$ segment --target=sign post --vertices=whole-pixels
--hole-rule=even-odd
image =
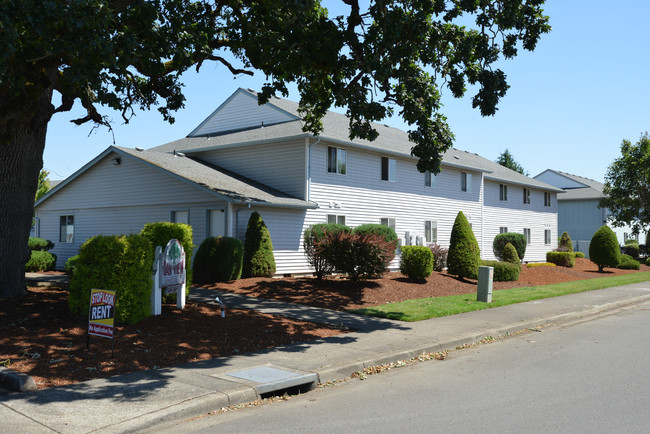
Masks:
[[[91,289],[90,300],[87,348],[89,347],[89,336],[92,335],[113,339],[114,333],[115,301],[115,291],[111,290],[95,289]],[[112,356],[113,354],[113,346],[112,348]]]
[[[173,293],[177,293],[177,307],[182,310],[185,305],[186,273],[186,256],[182,246],[178,240],[172,239],[167,244],[163,252],[160,247],[156,247],[156,258],[154,262],[154,286],[151,297],[152,309],[152,315],[161,315],[161,300],[162,296],[161,292],[164,288],[166,294]]]

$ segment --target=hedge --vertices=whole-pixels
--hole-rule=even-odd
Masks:
[[[559,266],[568,267],[573,267],[575,264],[575,256],[573,252],[565,252],[551,251],[546,253],[546,262],[553,263]]]
[[[243,244],[239,239],[228,237],[207,237],[201,244],[197,250],[193,265],[194,277],[196,283],[209,283],[231,281],[241,278],[243,257]]]
[[[634,258],[629,255],[627,255],[623,254],[622,256],[621,254],[621,260],[616,268],[621,269],[635,270],[639,270],[640,268],[640,262],[635,260]]]
[[[582,252],[575,252],[574,250],[573,254],[575,258],[580,258],[584,259],[585,258],[585,254]]]
[[[638,258],[640,253],[640,246],[636,241],[632,240],[633,242],[629,243],[625,242],[627,243],[622,247],[621,248],[621,253],[625,255],[631,256],[633,258]]]
[[[493,253],[499,260],[503,260],[502,255],[503,250],[506,244],[510,243],[515,247],[518,256],[520,260],[523,260],[525,255],[527,244],[526,240],[525,235],[517,233],[502,233],[504,234],[499,234],[494,238],[493,245]]]
[[[33,237],[29,237],[28,242],[28,246],[31,251],[47,251],[53,248],[54,244],[52,241],[41,238]]]
[[[47,251],[41,250],[32,250],[30,258],[25,265],[25,271],[30,272],[47,271],[52,270],[55,268],[57,257],[53,254]]]
[[[546,266],[555,267],[556,265],[556,264],[548,262],[543,262],[545,263],[531,263],[527,264],[527,268],[541,267]]]
[[[494,271],[493,277],[493,281],[518,281],[521,269],[520,265],[502,261],[481,261],[482,266],[488,266],[493,267]]]
[[[80,255],[74,255],[67,260],[64,267],[65,271],[68,275],[73,275],[76,269],[76,264],[78,260],[79,256]]]
[[[119,322],[129,324],[134,323],[150,315],[150,295],[153,283],[151,271],[154,258],[154,251],[149,239],[141,235],[105,236],[99,236],[91,237],[81,246],[75,270],[70,279],[69,307],[73,313],[88,316],[90,293],[92,288],[111,290],[116,291],[115,319]]]
[[[411,279],[419,280],[423,280],[430,276],[433,272],[434,260],[433,255],[430,248],[423,246],[403,246],[400,259],[400,272]]]

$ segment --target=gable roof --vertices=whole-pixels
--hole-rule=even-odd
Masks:
[[[548,172],[558,175],[583,186],[582,187],[572,188],[563,188],[564,193],[558,196],[558,200],[562,201],[571,200],[598,200],[604,197],[603,191],[604,187],[604,184],[594,180],[576,175],[551,169],[548,169],[536,176],[538,176]]]
[[[298,103],[273,96],[267,104],[275,107],[295,119],[276,124],[219,133],[199,137],[193,136],[193,131],[188,137],[152,148],[153,151],[166,152],[180,151],[188,154],[220,149],[278,142],[288,140],[310,138],[316,139],[315,135],[303,131],[304,124],[298,112]],[[324,142],[363,149],[384,154],[384,155],[415,159],[410,153],[414,143],[410,141],[407,132],[384,124],[371,123],[380,135],[373,141],[356,138],[352,141],[349,137],[349,119],[344,115],[329,110],[322,119],[323,130],[318,137]],[[559,192],[563,190],[514,171],[476,154],[456,149],[450,149],[443,155],[442,166],[452,167],[485,173],[486,179],[525,186],[529,186],[549,191]],[[247,94],[257,100],[257,93],[249,89],[240,88],[232,95]],[[219,109],[224,110],[225,102]]]
[[[234,204],[249,204],[259,206],[276,206],[288,208],[316,208],[317,204],[297,198],[252,180],[211,164],[178,154],[111,146],[79,170],[58,185],[36,202],[34,206],[37,206],[105,157],[113,152],[127,158],[132,158],[157,169],[164,173],[217,196],[221,199]]]

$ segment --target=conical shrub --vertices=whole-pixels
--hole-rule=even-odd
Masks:
[[[516,250],[515,248],[511,243],[507,243],[505,247],[504,248],[502,255],[503,261],[506,262],[512,263],[518,265],[520,264],[520,260]]]
[[[466,218],[462,212],[458,213],[453,226],[450,240],[450,244],[447,261],[448,273],[462,278],[466,278],[478,279],[478,268],[480,264],[480,251],[478,243]]]
[[[276,266],[273,253],[273,247],[270,233],[262,218],[258,212],[253,212],[250,217],[248,222],[244,247],[243,267],[242,274],[243,277],[272,277],[276,270]]]
[[[558,251],[574,252],[571,239],[567,232],[565,230],[562,235],[559,244]]]
[[[599,272],[603,272],[605,267],[617,267],[621,259],[621,254],[620,249],[616,235],[609,226],[603,226],[597,230],[593,236],[589,248],[589,259],[597,265]]]

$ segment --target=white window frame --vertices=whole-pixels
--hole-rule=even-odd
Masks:
[[[381,159],[381,180],[388,182],[395,182],[396,160],[390,157],[382,156]]]
[[[190,220],[190,214],[189,209],[179,209],[177,210],[172,210],[170,214],[170,221],[173,223],[180,223],[177,221],[176,214],[179,213],[186,213],[187,215],[187,222],[179,222],[189,224]]]
[[[425,187],[428,187],[433,188],[437,187],[437,176],[436,174],[432,174],[429,170],[424,173],[424,183]]]
[[[499,233],[501,234],[508,233],[508,228],[506,227],[500,227],[499,229]]]
[[[424,223],[425,241],[428,243],[436,243],[437,245],[438,239],[438,222],[434,220],[426,220]]]
[[[461,191],[464,192],[470,193],[471,191],[471,181],[472,177],[471,173],[465,172],[461,172]]]
[[[523,232],[526,238],[527,245],[531,245],[531,239],[532,237],[530,228],[525,228],[524,227]]]
[[[396,230],[396,220],[395,218],[387,217],[385,218],[380,218],[380,224],[386,226],[393,229],[394,230]]]
[[[66,214],[64,215],[60,215],[59,224],[59,243],[74,243],[74,229],[75,221],[74,214]],[[66,223],[62,224],[62,219]],[[65,232],[66,233],[61,229],[65,228]]]
[[[344,175],[347,173],[347,156],[346,149],[330,146],[328,146],[327,151],[327,172],[335,174]]]
[[[507,196],[508,186],[505,184],[500,184],[500,188],[499,197],[500,201],[506,201],[508,200]]]
[[[551,230],[549,229],[545,229],[544,234],[545,232],[545,245],[551,245]]]
[[[530,194],[531,192],[529,188],[523,188],[523,203],[525,204],[529,204],[531,203],[530,198]]]
[[[346,216],[344,215],[328,214],[327,217],[327,222],[328,224],[335,223],[343,225],[347,224],[346,223]]]

